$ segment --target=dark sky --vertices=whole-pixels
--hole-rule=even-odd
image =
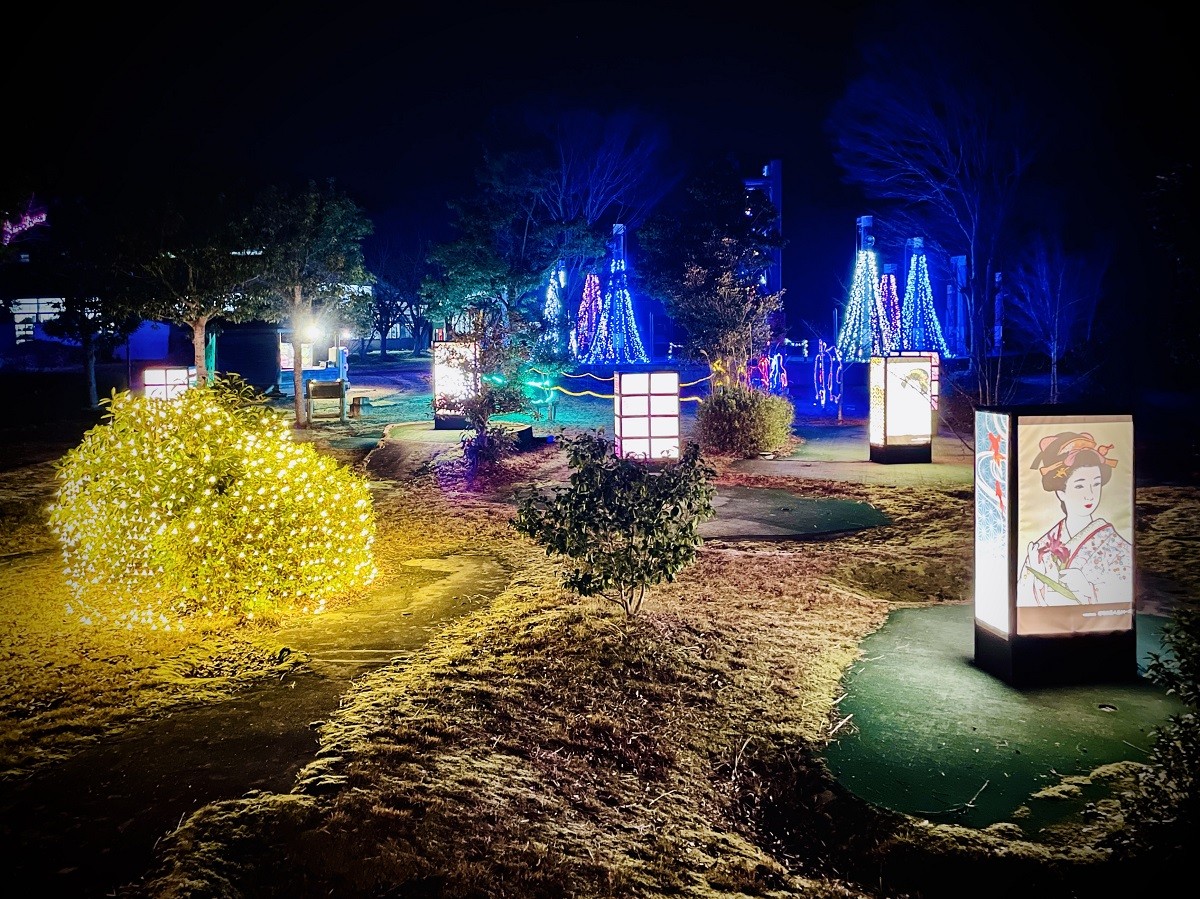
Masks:
[[[690,158],[734,152],[745,163],[781,159],[789,316],[824,321],[843,295],[853,261],[856,216],[873,212],[857,191],[842,185],[823,126],[831,104],[859,70],[858,54],[870,38],[926,55],[948,42],[973,46],[1032,88],[1029,100],[1073,127],[1051,149],[1055,180],[1080,186],[1073,201],[1086,219],[1122,211],[1156,164],[1182,150],[1193,107],[1194,55],[1177,18],[1136,7],[1102,14],[1095,4],[1015,3],[966,21],[965,4],[851,2],[775,5],[623,3],[485,3],[391,4],[347,2],[215,3],[150,6],[145,15],[93,4],[70,14],[51,4],[25,4],[6,38],[8,131],[5,198],[26,189],[42,197],[183,176],[206,169],[253,178],[333,177],[397,241],[445,216],[445,202],[467,191],[489,117],[549,99],[602,111],[635,108],[667,122],[675,151]]]

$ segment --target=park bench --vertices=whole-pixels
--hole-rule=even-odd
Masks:
[[[310,423],[316,419],[315,410],[316,401],[333,400],[338,401],[338,420],[344,423],[347,419],[347,397],[348,383],[344,378],[329,381],[305,380],[305,392],[307,407],[307,416]],[[324,414],[324,418],[333,417]]]

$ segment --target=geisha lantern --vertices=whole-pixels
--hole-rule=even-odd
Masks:
[[[871,357],[869,372],[869,398],[870,410],[869,427],[870,461],[883,463],[928,463],[932,461],[932,439],[937,413],[938,367],[936,354],[908,352],[898,355]]]
[[[618,457],[654,460],[679,458],[680,429],[679,424],[679,374],[674,371],[658,372],[615,372],[614,399],[614,414],[615,451]]]
[[[1134,440],[1132,415],[1096,413],[1051,407],[978,407],[975,416],[974,640],[976,665],[1015,686],[1126,680],[1137,677],[1135,620],[1134,509]]]

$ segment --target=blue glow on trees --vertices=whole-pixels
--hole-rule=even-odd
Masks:
[[[542,312],[543,321],[547,326],[542,337],[543,342],[553,354],[557,354],[561,348],[561,325],[565,307],[562,297],[566,287],[567,278],[565,270],[558,268],[552,274],[548,282]]]
[[[637,328],[627,276],[624,239],[625,227],[622,223],[613,227],[614,243],[608,282],[593,338],[587,352],[582,361],[586,364],[612,364],[645,363],[649,361]]]
[[[938,353],[942,358],[951,355],[943,336],[934,305],[926,255],[923,246],[923,238],[916,237],[909,241],[911,248],[904,298],[901,309],[900,350]]]

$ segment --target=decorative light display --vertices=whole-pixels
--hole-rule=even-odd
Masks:
[[[1064,413],[1061,406],[976,409],[975,419],[975,561],[974,584],[975,654],[978,666],[1017,686],[1059,682],[1091,682],[1136,678],[1134,520],[1133,424],[1131,415]]]
[[[588,273],[586,277],[581,300],[571,338],[571,350],[574,358],[583,358],[588,354],[597,328],[600,314],[600,300],[601,294],[599,277],[594,273]]]
[[[871,461],[884,463],[901,462],[909,463],[932,462],[933,411],[936,407],[931,356],[911,354],[902,356],[871,357],[869,373],[869,437]]]
[[[542,311],[543,322],[547,325],[541,339],[552,353],[557,353],[561,347],[560,331],[559,327],[563,313],[564,307],[562,296],[566,286],[566,272],[560,268],[555,271],[551,276],[548,283]]]
[[[460,429],[466,426],[466,420],[459,410],[458,403],[471,398],[479,392],[478,371],[478,347],[474,342],[460,341],[433,341],[433,401],[435,429]]]
[[[581,360],[586,364],[646,364],[649,360],[641,340],[634,315],[626,268],[625,247],[625,225],[614,224],[614,243],[608,283],[593,337],[586,354]]]
[[[923,246],[923,238],[910,239],[911,251],[903,301],[901,308],[900,339],[896,349],[916,351],[935,352],[944,357],[950,354],[943,336],[934,305],[926,255]]]
[[[813,370],[815,401],[823,410],[826,405],[836,405],[840,403],[842,392],[843,368],[840,353],[835,345],[828,344],[823,340],[818,340],[818,351],[815,357]]]
[[[5,218],[0,229],[0,243],[7,246],[20,234],[33,228],[46,223],[48,217],[45,210],[34,209],[32,199],[26,211],[14,221]]]
[[[880,284],[880,295],[888,326],[888,331],[895,337],[900,334],[901,324],[901,309],[894,264],[884,264]],[[903,348],[894,345],[892,349]]]
[[[72,594],[67,612],[86,625],[174,630],[197,618],[227,616],[246,621],[270,619],[291,612],[320,613],[329,599],[368,586],[378,574],[372,555],[376,521],[365,479],[308,443],[295,441],[288,419],[263,406],[241,406],[203,385],[168,401],[125,392],[109,399],[108,421],[90,430],[81,443],[66,454],[56,474],[60,483],[48,520],[62,548],[66,580]]]
[[[881,281],[878,270],[874,239],[868,232],[873,220],[869,215],[857,219],[859,240],[855,266],[841,330],[835,342],[843,362],[866,362],[870,357],[886,355],[892,350],[894,339],[880,289]]]
[[[145,368],[143,377],[144,393],[146,397],[169,400],[174,399],[188,389],[197,386],[197,370],[195,366],[185,367],[161,367]]]
[[[614,374],[615,450],[617,457],[653,460],[679,458],[680,428],[679,422],[680,404],[680,387],[678,371],[659,372],[618,372]]]

